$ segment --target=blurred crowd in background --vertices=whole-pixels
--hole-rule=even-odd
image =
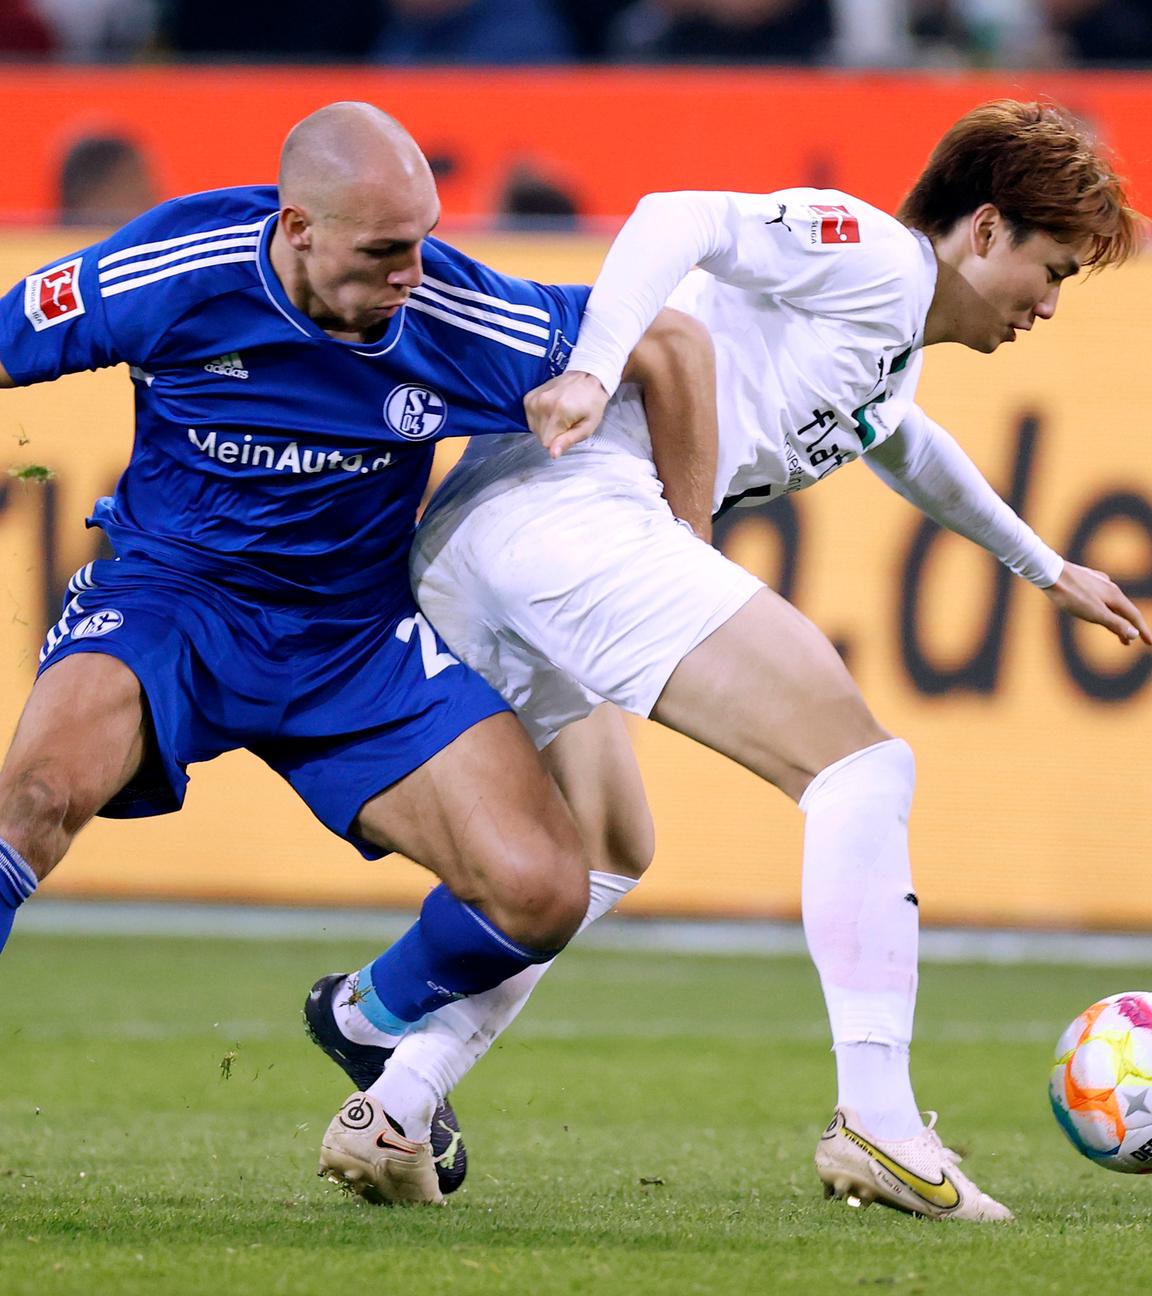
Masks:
[[[716,63],[898,67],[1116,67],[1152,65],[1152,2],[1148,0],[321,0],[0,0],[0,59],[85,62],[267,60],[499,66],[568,63]]]

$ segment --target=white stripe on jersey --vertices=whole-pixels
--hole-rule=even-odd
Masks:
[[[41,665],[66,636],[70,630],[69,621],[75,616],[83,613],[79,596],[71,600],[65,608],[60,619],[53,628],[49,630],[46,640],[39,654],[39,661]]]
[[[135,246],[108,255],[99,259],[98,266],[102,269],[107,266],[129,258],[186,244],[236,234],[248,234],[261,229],[265,222],[263,219],[251,224],[222,227]]]
[[[501,325],[509,329],[541,338],[547,340],[550,336],[549,330],[523,321],[510,319],[490,311],[456,302],[434,290],[422,286],[412,289],[412,296],[422,300],[429,300],[462,314]]]
[[[498,308],[512,314],[527,315],[550,324],[551,318],[547,311],[533,306],[519,304],[476,291],[462,288],[425,275],[422,283],[450,296]]]
[[[460,328],[483,336],[503,344],[513,349],[541,358],[548,354],[545,347],[500,332],[496,330],[449,313],[411,296],[407,303],[407,308],[425,313]]]
[[[189,272],[196,269],[219,264],[239,262],[253,262],[257,260],[258,252],[254,249],[246,252],[222,254],[176,265],[147,275],[113,284],[101,289],[101,296],[105,298],[125,292],[172,276]]]
[[[256,234],[220,239],[188,246],[153,258],[129,262],[112,269],[100,271],[99,278],[101,283],[173,262],[183,258],[231,247],[255,247],[259,242],[260,236]]]
[[[95,584],[92,578],[93,564],[90,562],[73,574],[68,583],[67,589],[70,593],[77,594],[95,588]]]

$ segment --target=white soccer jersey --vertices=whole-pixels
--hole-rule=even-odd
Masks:
[[[834,190],[790,189],[764,195],[698,192],[648,195],[622,231],[594,288],[569,368],[593,372],[614,396],[599,432],[563,457],[552,469],[553,480],[569,472],[600,471],[586,459],[617,448],[650,459],[651,445],[638,389],[627,383],[617,391],[626,358],[665,301],[705,322],[716,342],[720,443],[713,509],[743,497],[753,503],[808,486],[890,437],[911,409],[922,360],[923,324],[935,286],[935,257],[927,240],[866,203]],[[448,497],[474,493],[523,468],[534,453],[517,439],[495,438],[471,446],[465,458],[467,479],[450,478]]]
[[[885,481],[935,519],[982,544],[1018,573],[1042,585],[1054,581],[1062,563],[997,495],[952,439],[913,404],[926,316],[935,291],[936,261],[930,244],[886,215],[841,193],[804,189],[762,196],[700,193],[655,195],[644,200],[619,236],[591,295],[569,368],[595,374],[613,396],[599,431],[555,462],[533,437],[477,437],[435,496],[416,534],[411,575],[419,603],[451,647],[511,701],[540,746],[605,699],[646,716],[681,659],[760,590],[760,582],[677,524],[660,493],[639,389],[619,381],[626,357],[669,297],[709,326],[717,350],[720,447],[714,501],[762,500],[810,485],[864,453]]]
[[[888,215],[839,191],[797,188],[764,195],[709,193],[653,195],[642,201],[597,283],[571,366],[594,373],[612,390],[626,357],[649,321],[659,296],[707,324],[716,344],[720,443],[714,506],[743,497],[758,501],[806,487],[890,437],[911,409],[922,361],[923,325],[935,286],[936,262],[930,243]],[[634,419],[609,418],[605,436],[638,435]],[[686,260],[702,268],[684,278]],[[648,286],[638,293],[633,286],[642,278]]]
[[[569,368],[594,374],[613,395],[599,431],[555,462],[522,436],[474,439],[461,463],[438,492],[422,527],[428,544],[454,525],[450,515],[467,502],[491,497],[530,477],[553,484],[567,476],[589,474],[605,489],[621,488],[642,461],[651,466],[651,446],[640,390],[619,380],[626,358],[666,301],[707,324],[716,345],[720,442],[712,505],[761,502],[810,485],[862,453],[881,478],[938,521],[989,549],[1019,575],[1044,587],[1057,579],[1063,563],[995,493],[957,444],[914,405],[926,316],[935,291],[936,259],[929,241],[884,213],[837,190],[791,189],[765,195],[695,192],[648,195],[615,240],[589,300]]]

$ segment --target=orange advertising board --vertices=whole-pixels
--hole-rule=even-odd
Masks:
[[[633,68],[518,70],[339,68],[23,68],[7,64],[0,75],[0,115],[13,142],[0,169],[0,221],[44,220],[56,209],[59,165],[67,148],[83,135],[114,133],[135,141],[150,160],[161,196],[273,180],[280,143],[291,124],[328,101],[366,99],[397,115],[436,164],[447,217],[485,217],[497,209],[499,192],[513,166],[529,163],[572,192],[584,214],[610,218],[626,214],[645,191],[702,188],[760,191],[800,184],[843,188],[889,210],[898,203],[944,128],[976,103],[999,96],[1056,99],[1093,120],[1123,160],[1137,201],[1152,204],[1152,74],[1026,73],[871,73],[840,71]]]
[[[1148,756],[1152,653],[1114,646],[1101,630],[1058,622],[1042,593],[1001,573],[996,563],[963,541],[937,532],[860,465],[852,465],[815,490],[729,521],[720,537],[726,551],[792,597],[841,647],[881,723],[910,741],[918,757],[919,787],[911,826],[916,875],[926,921],[1129,928],[1152,926],[1144,844],[1152,834],[1152,765]],[[1113,572],[1152,612],[1152,461],[1145,451],[1149,380],[1144,352],[1152,260],[1067,287],[1057,319],[989,358],[948,346],[928,353],[921,403],[956,434],[997,486],[1062,553]],[[92,824],[45,890],[56,894],[183,897],[364,905],[411,904],[428,886],[427,874],[395,858],[368,865],[318,825],[281,782],[245,752],[194,769],[188,804],[177,817]],[[130,447],[130,383],[121,370],[0,394],[0,448],[5,467],[48,464],[57,474],[47,488],[0,477],[0,726],[10,732],[33,676],[36,652],[64,580],[94,552],[81,521],[95,496],[109,489]],[[658,828],[658,861],[628,906],[635,912],[792,916],[798,912],[801,818],[796,808],[741,769],[639,719],[631,726]],[[502,268],[546,279],[585,280],[595,274],[603,244],[463,237],[455,241]],[[0,238],[0,280],[6,283],[73,246],[59,234]]]

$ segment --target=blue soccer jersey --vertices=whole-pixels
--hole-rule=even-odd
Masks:
[[[433,237],[424,243],[425,280],[371,344],[334,340],[291,304],[270,265],[269,251],[279,205],[275,187],[244,187],[188,196],[156,207],[101,242],[31,275],[0,300],[0,360],[18,386],[126,361],[135,384],[137,429],[133,453],[112,497],[98,501],[93,517],[122,557],[150,559],[244,589],[290,598],[375,592],[386,605],[390,591],[407,591],[407,557],[418,504],[428,479],[434,440],[525,429],[523,394],[565,368],[588,292],[587,288],[545,286],[496,273]]]

